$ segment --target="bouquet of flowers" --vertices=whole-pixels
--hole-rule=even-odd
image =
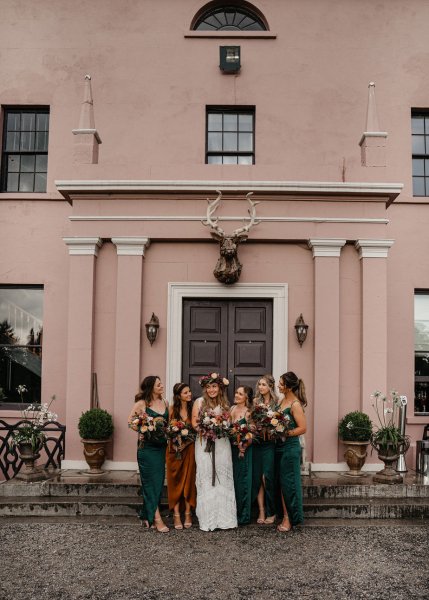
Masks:
[[[200,413],[198,421],[197,429],[200,439],[204,438],[207,442],[205,452],[211,452],[214,447],[215,440],[224,437],[228,437],[230,428],[229,414],[226,411],[219,414],[213,410],[208,410]]]
[[[239,458],[243,458],[246,450],[253,440],[255,427],[246,423],[241,424],[238,422],[233,422],[230,429],[229,436],[233,444],[234,445],[238,446],[239,454]]]
[[[50,406],[55,399],[55,395],[53,395],[49,404],[31,404],[25,409],[21,411],[22,420],[26,421],[18,425],[17,429],[13,432],[9,441],[9,446],[19,446],[25,444],[31,445],[33,452],[38,452],[46,440],[46,436],[42,430],[45,424],[57,420],[57,414],[50,411]],[[17,390],[21,397],[21,401],[24,402],[22,395],[28,391],[25,385],[18,385]]]
[[[289,428],[291,430],[291,421],[290,417],[279,411],[272,410],[269,406],[262,403],[255,406],[252,412],[252,419],[255,424],[256,430],[260,439],[265,441],[269,440],[273,441],[277,440],[283,440],[287,437]]]
[[[180,460],[182,458],[181,451],[188,443],[196,439],[196,432],[189,424],[182,420],[176,419],[171,419],[166,429],[166,436],[170,441],[171,446],[175,449],[175,458]]]
[[[137,432],[139,436],[139,447],[144,447],[144,443],[149,441],[156,444],[161,444],[165,442],[166,438],[166,430],[167,422],[162,416],[154,417],[150,416],[146,413],[138,414],[133,415],[129,421],[128,426],[133,430]]]

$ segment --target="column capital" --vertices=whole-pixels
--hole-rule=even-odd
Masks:
[[[63,239],[64,243],[68,246],[70,255],[92,255],[97,257],[99,248],[101,247],[103,242],[101,238],[97,237],[67,237]]]
[[[355,247],[359,253],[359,258],[387,258],[390,247],[394,244],[394,240],[378,239],[363,239],[355,241]]]
[[[345,245],[346,241],[345,239],[336,239],[332,238],[330,239],[309,239],[308,244],[309,248],[313,250],[313,258],[320,257],[340,257],[341,249]]]
[[[117,251],[117,256],[144,256],[145,252],[145,249],[149,247],[150,243],[150,238],[144,237],[116,237],[111,239],[112,243],[116,245]]]

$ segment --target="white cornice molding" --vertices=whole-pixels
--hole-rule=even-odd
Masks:
[[[150,243],[150,239],[147,237],[116,237],[111,239],[112,243],[116,245],[117,253],[118,256],[144,256],[145,249],[149,247]]]
[[[403,188],[403,183],[327,182],[289,181],[235,181],[167,180],[77,180],[56,180],[55,184],[59,192],[67,198],[72,194],[129,193],[205,193],[220,190],[226,193],[241,194],[250,192],[261,193],[291,195],[302,194],[320,196],[349,196],[353,197],[372,196],[379,199],[387,196],[391,202],[399,195]]]
[[[75,135],[81,135],[79,134],[88,135],[94,135],[95,138],[100,145],[102,141],[97,130],[98,129],[73,129],[72,132]]]
[[[335,257],[339,259],[342,247],[346,244],[346,239],[336,239],[333,238],[329,239],[312,239],[308,240],[308,244],[309,248],[313,250],[313,258],[320,257]]]
[[[360,259],[365,258],[387,258],[389,250],[394,243],[394,240],[378,239],[360,239],[355,242],[355,248],[358,250]]]
[[[172,222],[176,221],[187,222],[200,222],[206,219],[206,215],[196,216],[168,215],[69,215],[69,221],[149,221]],[[285,223],[289,222],[294,223],[344,223],[389,224],[390,220],[385,218],[360,218],[338,217],[286,217],[274,216],[272,217],[258,217],[259,222]],[[248,221],[249,219],[242,216],[230,216],[228,217],[219,217],[219,221],[227,222]]]
[[[98,237],[67,237],[63,239],[64,243],[68,246],[70,255],[93,255],[97,258],[99,249],[102,245],[102,239]]]

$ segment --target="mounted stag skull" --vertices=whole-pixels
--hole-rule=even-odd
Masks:
[[[206,220],[202,220],[203,224],[210,227],[210,232],[213,238],[219,241],[220,245],[220,255],[213,273],[217,280],[225,284],[232,284],[238,281],[241,273],[242,267],[237,254],[239,244],[247,240],[250,229],[261,222],[256,219],[256,206],[260,202],[251,200],[252,191],[246,195],[249,204],[248,212],[250,217],[250,222],[246,225],[236,230],[228,236],[218,224],[218,216],[213,220],[213,216],[219,205],[222,197],[222,191],[216,190],[218,194],[217,198],[213,200],[208,200],[208,204]]]

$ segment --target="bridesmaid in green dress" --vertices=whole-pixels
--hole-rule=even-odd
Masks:
[[[306,432],[306,421],[304,410],[307,402],[304,383],[294,372],[287,372],[280,377],[278,388],[283,397],[278,407],[279,411],[290,418],[290,427],[285,441],[276,441],[276,476],[281,502],[279,506],[283,515],[282,521],[276,529],[281,532],[289,532],[293,527],[304,522],[301,476],[301,446],[298,437]]]
[[[165,476],[165,463],[167,440],[163,441],[146,441],[137,448],[137,459],[140,473],[143,504],[139,514],[143,526],[147,528],[154,526],[158,532],[165,533],[170,530],[162,520],[159,507]],[[145,413],[153,417],[162,417],[168,422],[168,410],[166,402],[163,398],[164,389],[159,377],[155,376],[148,376],[143,379],[140,387],[141,391],[135,397],[136,401],[129,418],[130,423],[134,417]]]
[[[237,508],[237,517],[238,525],[245,525],[250,523],[251,519],[252,493],[252,455],[253,447],[251,445],[246,448],[231,444],[233,469],[234,484]],[[253,396],[253,389],[247,386],[241,386],[236,389],[234,400],[234,406],[231,408],[230,415],[231,422],[238,422],[240,425],[249,423],[251,412]]]
[[[253,446],[253,482],[252,499],[257,498],[259,512],[257,520],[257,524],[274,524],[276,512],[275,491],[275,445],[273,441],[267,440],[261,440]],[[270,374],[265,374],[257,382],[254,404],[263,403],[273,410],[275,410],[279,400],[275,390],[275,378]]]

